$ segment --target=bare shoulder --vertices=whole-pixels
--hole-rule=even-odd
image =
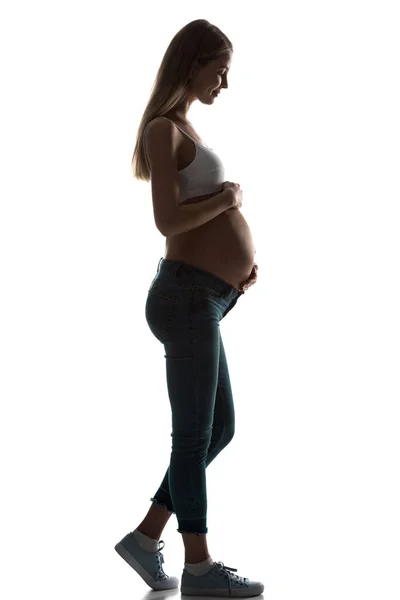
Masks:
[[[155,150],[161,152],[166,151],[175,153],[179,146],[179,138],[177,130],[173,123],[168,119],[161,117],[154,117],[146,126],[144,130],[143,140],[146,151],[151,152]]]
[[[163,117],[155,117],[147,124],[144,130],[145,135],[154,131],[166,131],[173,130],[173,123],[167,119]]]

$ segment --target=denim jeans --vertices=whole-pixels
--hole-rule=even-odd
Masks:
[[[242,293],[225,281],[204,270],[180,261],[160,258],[157,273],[149,288],[145,311],[147,323],[152,333],[164,346],[165,351],[167,384],[172,416],[172,448],[169,465],[159,489],[150,500],[161,505],[176,514],[180,533],[206,534],[207,501],[206,484],[206,468],[233,438],[235,427],[234,405],[226,356],[220,331],[219,323],[235,305]]]

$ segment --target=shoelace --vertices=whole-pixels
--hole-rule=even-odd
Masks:
[[[245,584],[247,579],[248,582],[249,580],[250,579],[240,577],[240,576],[229,573],[229,571],[237,572],[237,569],[232,568],[224,565],[225,564],[220,561],[214,563],[215,566],[222,572],[227,575],[230,594],[231,592],[231,578],[234,578],[234,581],[239,582],[243,581]]]
[[[158,578],[161,579],[167,579],[168,577],[164,572],[162,567],[162,563],[164,563],[164,558],[162,552],[161,554],[161,550],[164,548],[165,544],[163,540],[160,540],[158,549],[155,554],[158,562],[157,573]],[[163,544],[163,546],[160,545]]]

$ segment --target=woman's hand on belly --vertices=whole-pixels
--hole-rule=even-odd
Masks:
[[[247,289],[253,285],[257,281],[257,277],[258,265],[254,263],[252,270],[248,279],[241,283],[239,289],[242,292],[246,291]]]

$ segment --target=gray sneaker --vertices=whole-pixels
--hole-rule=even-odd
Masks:
[[[263,593],[264,589],[264,585],[260,582],[255,582],[229,572],[238,570],[226,566],[221,562],[214,562],[209,572],[201,576],[196,576],[191,574],[184,567],[183,571],[180,590],[182,595],[201,596],[230,597],[237,598],[244,598],[257,596]]]
[[[133,533],[134,532],[130,532],[119,542],[115,546],[116,551],[142,578],[153,590],[167,590],[179,587],[179,581],[177,577],[169,577],[163,570],[164,557],[161,551],[165,545],[163,540],[159,540],[158,550],[154,552],[148,552],[143,550],[137,541]]]

